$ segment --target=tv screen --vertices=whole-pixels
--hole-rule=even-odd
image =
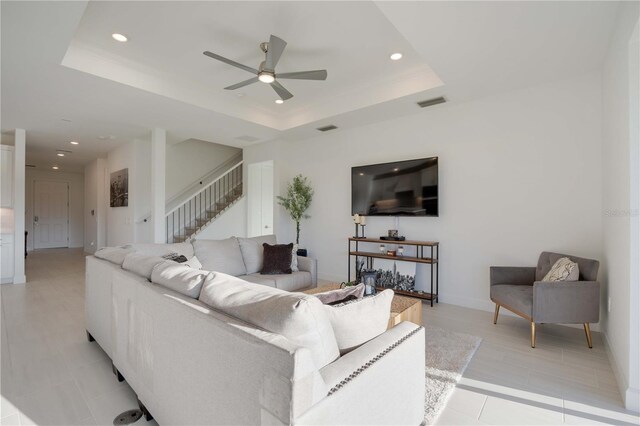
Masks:
[[[372,216],[438,216],[438,157],[420,159],[356,167],[352,167],[352,214],[358,214]]]

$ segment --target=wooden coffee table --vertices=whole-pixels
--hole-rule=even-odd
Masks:
[[[403,321],[407,321],[412,322],[418,325],[422,325],[422,303],[420,299],[396,295],[394,295],[391,306],[391,310],[388,328],[391,328]],[[307,294],[314,294],[339,289],[341,284],[336,283],[321,285],[303,292]]]

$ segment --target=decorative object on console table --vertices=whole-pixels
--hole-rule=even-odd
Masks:
[[[278,202],[289,214],[296,224],[296,244],[299,245],[300,229],[300,224],[301,220],[310,218],[310,215],[306,214],[311,204],[314,192],[307,178],[301,175],[298,175],[293,178],[292,182],[288,185],[286,197],[277,196]]]
[[[405,240],[403,236],[397,238],[403,238],[403,252],[401,256],[391,256],[386,253],[386,245],[383,243],[388,243],[387,239],[361,238],[348,238],[348,279],[351,280],[351,257],[355,257],[356,265],[363,257],[366,261],[366,268],[369,270],[374,269],[373,264],[375,259],[385,259],[429,265],[430,281],[430,288],[429,292],[415,290],[411,282],[412,277],[401,274],[399,278],[397,273],[392,273],[388,271],[381,271],[386,274],[391,273],[393,277],[384,275],[385,282],[392,282],[392,288],[396,294],[404,295],[429,300],[432,307],[434,301],[438,303],[439,279],[439,259],[440,247],[439,242],[419,241]],[[359,248],[362,243],[375,243],[380,244],[379,248],[379,252],[362,250]],[[416,247],[416,254],[408,256],[404,254],[407,246],[411,246]],[[424,252],[425,246],[429,251],[426,257]],[[395,286],[398,282],[401,286]],[[355,242],[355,248],[352,246]]]
[[[398,236],[398,230],[396,229],[392,229],[388,230],[388,237],[391,238],[397,238]]]
[[[359,223],[361,227],[361,238],[366,238],[365,234],[366,218],[365,216],[360,216],[360,223]]]
[[[366,270],[362,272],[362,279],[365,286],[365,296],[374,295],[376,292],[378,272],[374,270]]]
[[[308,253],[307,249],[302,249],[298,248],[296,254],[298,255],[296,256],[307,257]]]
[[[387,252],[386,252],[388,256],[390,256],[395,257],[397,252],[395,251],[397,250],[387,250]]]

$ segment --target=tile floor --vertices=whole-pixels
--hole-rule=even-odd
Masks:
[[[0,425],[55,424],[111,424],[117,414],[137,406],[134,393],[126,383],[118,383],[111,371],[110,361],[97,344],[86,342],[84,322],[84,254],[78,249],[54,249],[30,253],[27,262],[28,285],[1,285],[1,390]],[[484,339],[437,423],[453,425],[470,424],[606,424],[639,425],[639,417],[624,410],[600,335],[594,332],[594,349],[587,348],[582,330],[558,326],[540,326],[536,350],[529,347],[529,325],[523,320],[502,314],[496,326],[492,325],[492,313],[441,304],[433,308],[424,305],[424,320],[436,326],[480,336]],[[157,424],[140,420],[136,424]]]

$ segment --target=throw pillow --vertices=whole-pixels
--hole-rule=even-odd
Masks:
[[[297,253],[299,246],[298,244],[294,244],[292,250],[292,257],[291,266],[292,272],[297,272],[299,271],[298,264]]]
[[[394,294],[392,290],[387,289],[377,295],[369,297],[364,297],[355,301],[333,306],[325,305],[325,310],[330,320],[341,355],[351,351],[359,346],[383,333],[387,330],[390,315],[391,305]]]
[[[184,263],[188,260],[186,256],[174,252],[161,256],[161,257],[168,260],[171,260],[178,263]]]
[[[292,272],[291,263],[293,243],[288,244],[272,245],[263,242],[263,251],[264,255],[263,266],[261,273],[265,275],[286,274],[291,274]]]
[[[324,304],[327,305],[333,305],[345,302],[349,300],[358,299],[362,298],[364,295],[365,285],[362,283],[356,286],[352,286],[320,293],[313,294]]]
[[[195,253],[202,265],[202,269],[209,271],[216,271],[235,276],[245,275],[247,272],[240,248],[238,238],[232,237],[224,240],[206,240],[196,239],[193,244]]]
[[[166,244],[156,243],[135,243],[131,244],[131,248],[140,253],[152,256],[161,256],[172,253],[177,253],[183,255],[188,259],[194,255],[194,250],[193,245],[189,242],[183,242],[181,243]]]
[[[579,269],[578,264],[572,261],[568,257],[564,257],[557,260],[550,270],[541,281],[553,282],[558,281],[578,281],[579,277]]]

